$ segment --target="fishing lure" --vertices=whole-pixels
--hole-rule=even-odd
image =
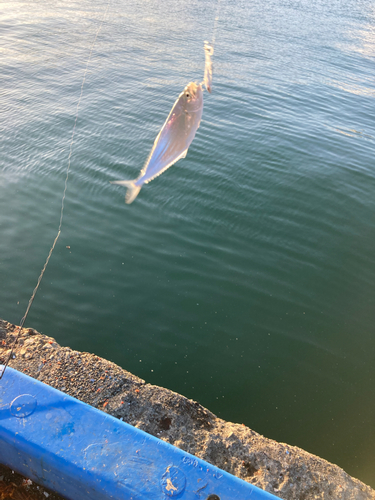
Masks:
[[[211,93],[212,87],[212,65],[211,56],[213,55],[214,51],[213,46],[211,45],[207,42],[204,43],[205,57],[205,61],[204,82],[205,86],[208,92]]]

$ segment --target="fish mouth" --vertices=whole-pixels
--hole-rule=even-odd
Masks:
[[[191,97],[192,98],[188,100],[194,99],[193,100],[196,98],[198,89],[200,88],[200,85],[195,83],[196,82],[190,82],[185,88],[185,92],[186,92],[190,93]]]
[[[202,89],[201,85],[194,82],[190,82],[185,88],[183,92],[185,95],[185,107],[186,107],[185,111],[189,113],[197,112],[202,109]]]

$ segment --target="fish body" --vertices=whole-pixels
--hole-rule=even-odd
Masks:
[[[212,65],[211,56],[213,55],[214,51],[213,46],[211,45],[207,42],[206,41],[204,45],[205,55],[205,61],[204,82],[205,86],[208,92],[211,93],[212,87]]]
[[[130,204],[137,196],[142,186],[161,174],[180,159],[185,157],[189,147],[195,136],[196,132],[199,127],[203,110],[203,90],[201,85],[192,82],[187,85],[174,104],[163,126],[155,140],[153,147],[145,164],[139,175],[136,179],[129,181],[114,181],[111,183],[125,186],[128,188],[125,199],[126,203]]]

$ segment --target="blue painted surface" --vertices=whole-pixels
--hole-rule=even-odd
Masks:
[[[276,497],[221,470],[181,450],[13,369],[8,367],[0,385],[0,461],[30,478],[70,499],[84,499],[165,500],[172,498],[187,500],[231,500],[235,499],[270,500]]]

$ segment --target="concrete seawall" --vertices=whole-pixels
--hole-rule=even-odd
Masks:
[[[61,347],[53,338],[40,334],[34,329],[26,328],[22,331],[10,366],[122,420],[205,460],[286,500],[375,500],[375,490],[347,474],[340,468],[299,448],[268,439],[243,425],[225,422],[197,403],[167,389],[151,385],[116,365],[95,355],[71,350],[67,347]],[[18,331],[18,327],[0,319],[0,359],[4,361]]]

